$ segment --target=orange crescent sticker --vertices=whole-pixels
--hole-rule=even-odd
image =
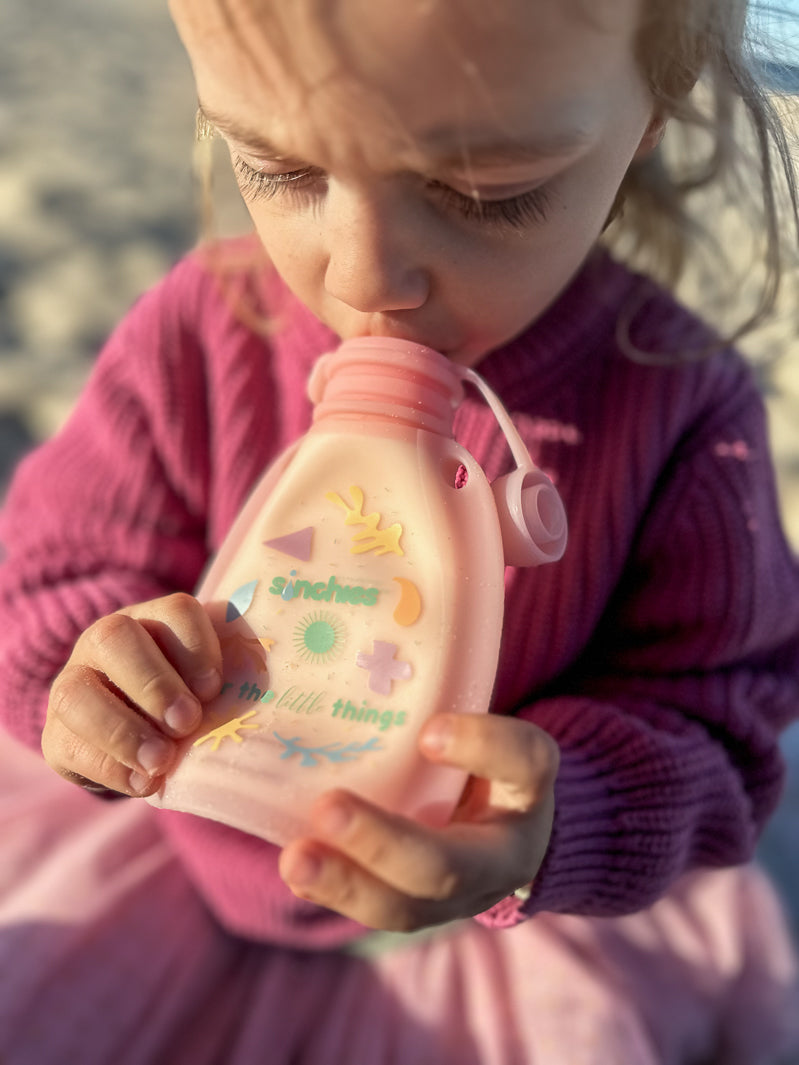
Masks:
[[[408,579],[400,577],[396,577],[392,579],[399,584],[401,589],[400,598],[393,614],[394,621],[401,626],[410,626],[416,622],[421,612],[422,606],[420,593],[416,585]]]

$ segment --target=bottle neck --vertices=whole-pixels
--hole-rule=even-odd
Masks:
[[[463,396],[462,381],[457,371],[444,356],[431,349],[392,338],[362,337],[345,341],[337,351],[324,356],[316,363],[309,382],[309,394],[314,406],[314,425],[338,421],[379,421],[451,436],[454,413]]]

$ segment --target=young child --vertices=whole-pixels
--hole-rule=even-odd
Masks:
[[[53,773],[20,746],[2,746],[4,864],[0,876],[0,1057],[5,1065],[340,1063],[765,1063],[789,1048],[795,966],[779,911],[762,877],[744,864],[781,791],[778,734],[799,709],[799,569],[781,532],[760,398],[742,359],[658,285],[612,259],[598,241],[614,215],[664,261],[681,243],[682,199],[658,147],[667,122],[695,119],[689,94],[701,74],[708,76],[720,172],[732,146],[731,102],[741,96],[760,133],[768,233],[776,234],[772,117],[742,58],[745,2],[606,0],[591,5],[550,0],[334,0],[172,0],[172,14],[193,64],[204,127],[224,136],[259,239],[193,253],[135,306],[108,344],[67,428],[22,464],[4,507],[0,580],[0,712],[10,734],[43,754]],[[388,335],[423,343],[481,372],[503,398],[537,461],[555,477],[570,518],[570,545],[562,563],[537,571],[508,568],[506,620],[492,715],[438,715],[419,736],[423,756],[467,770],[471,779],[451,825],[432,831],[339,790],[319,800],[310,837],[278,848],[213,822],[132,802],[102,803],[94,794],[151,795],[221,683],[219,641],[191,590],[265,465],[309,426],[305,379],[318,355],[354,335]],[[457,413],[456,434],[493,479],[507,458],[498,429],[482,404],[467,400]],[[418,938],[367,932],[428,930]]]

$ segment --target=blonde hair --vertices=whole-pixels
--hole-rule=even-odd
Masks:
[[[755,280],[749,275],[743,320],[733,324],[727,339],[735,340],[756,327],[773,310],[782,281],[797,267],[799,236],[799,195],[795,160],[792,156],[789,110],[762,86],[748,24],[748,0],[643,0],[644,10],[638,38],[638,56],[660,114],[668,123],[668,135],[650,155],[631,166],[623,183],[607,239],[623,256],[672,288],[677,286],[695,252],[709,253],[707,276],[732,279],[732,290],[740,282],[714,230],[726,205],[732,205],[749,224],[750,258],[756,260]],[[739,291],[716,293],[740,307]]]

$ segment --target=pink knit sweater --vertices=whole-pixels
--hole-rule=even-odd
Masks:
[[[508,570],[506,620],[493,709],[534,721],[554,735],[562,751],[553,839],[529,901],[506,900],[480,919],[506,926],[542,909],[587,914],[620,914],[651,904],[687,868],[744,862],[779,795],[782,770],[776,735],[799,710],[799,570],[780,529],[761,401],[747,368],[731,351],[678,367],[641,365],[621,354],[615,337],[620,310],[636,307],[631,337],[640,349],[678,353],[702,348],[712,337],[659,289],[597,253],[557,302],[524,335],[482,361],[479,369],[503,398],[536,460],[554,476],[569,513],[570,544],[563,562],[537,570]],[[90,621],[121,606],[193,586],[263,467],[310,424],[304,381],[318,354],[335,346],[336,338],[291,297],[273,275],[229,268],[224,281],[195,254],[140,300],[110,340],[70,422],[62,432],[23,463],[9,492],[0,529],[7,556],[0,570],[0,720],[26,743],[38,747],[49,683]],[[274,846],[190,815],[153,811],[207,903],[223,924],[242,936],[305,947],[331,947],[360,929],[337,915],[294,899],[277,876]],[[456,436],[493,477],[509,466],[509,456],[493,416],[480,401],[467,399],[456,416]],[[272,316],[277,327],[267,341],[244,324],[244,308]]]

